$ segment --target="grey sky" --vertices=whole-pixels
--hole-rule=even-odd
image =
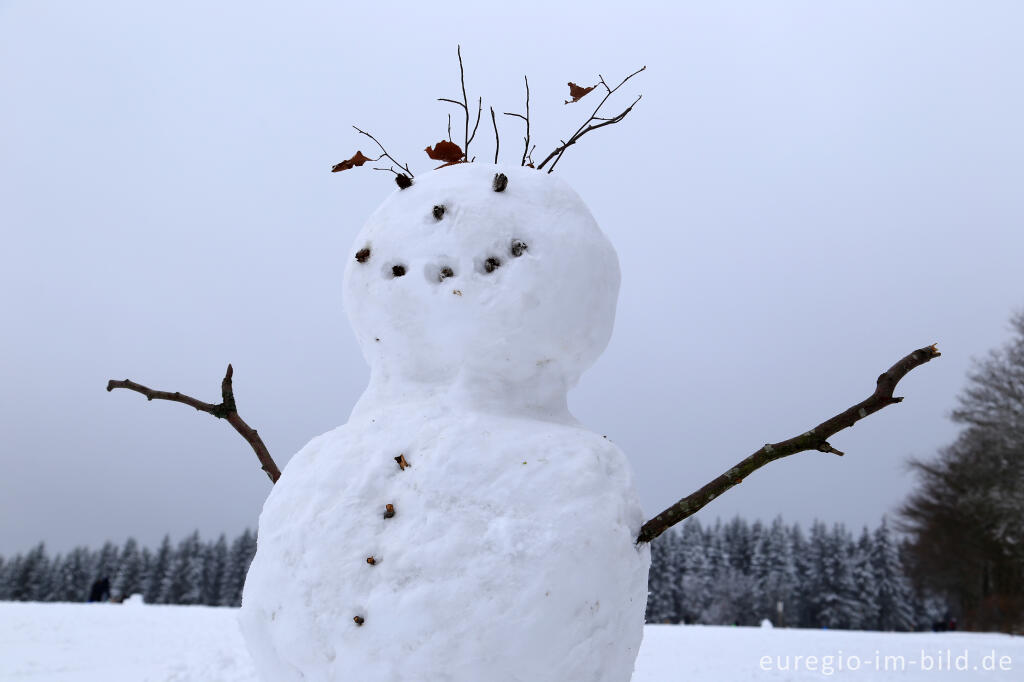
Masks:
[[[877,373],[915,347],[938,341],[944,357],[916,371],[900,387],[907,399],[832,440],[848,456],[803,453],[759,472],[699,515],[872,523],[894,509],[911,484],[902,464],[909,455],[928,455],[956,432],[946,420],[971,359],[1006,339],[1006,318],[1024,302],[1024,126],[1024,9],[1016,2],[782,2],[653,4],[465,3],[371,10],[348,3],[68,3],[0,1],[0,554],[22,550],[42,539],[58,550],[134,535],[147,544],[197,527],[206,535],[253,526],[269,484],[247,446],[226,424],[179,406],[103,389],[108,378],[125,378],[215,401],[225,364],[234,362],[240,411],[261,433],[281,465],[310,438],[343,422],[368,376],[341,307],[340,274],[359,225],[394,186],[386,175],[363,169],[332,176],[330,165],[368,146],[349,126],[368,128],[419,172],[432,167],[421,149],[444,136],[449,108],[433,99],[458,94],[456,42],[462,42],[469,90],[500,112],[522,110],[522,74],[531,76],[533,137],[543,155],[588,114],[591,103],[563,107],[567,80],[615,79],[648,64],[615,107],[642,91],[645,97],[624,123],[592,134],[568,153],[556,171],[576,187],[618,249],[624,276],[611,348],[570,397],[577,417],[618,442],[632,459],[644,508],[651,515],[763,444],[796,434],[869,394]],[[522,130],[517,120],[500,117],[503,157],[518,158]],[[490,126],[481,122],[477,153],[493,150]]]

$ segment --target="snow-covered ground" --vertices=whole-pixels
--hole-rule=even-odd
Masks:
[[[748,680],[898,680],[912,682],[931,680],[1004,681],[1024,679],[1024,637],[956,632],[915,634],[690,626],[647,626],[633,682],[676,682],[702,680],[737,682]],[[236,624],[236,610],[225,608],[94,604],[0,603],[0,681],[47,682],[257,682],[254,670]]]

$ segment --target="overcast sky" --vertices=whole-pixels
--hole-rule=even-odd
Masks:
[[[523,109],[523,73],[530,75],[532,124],[539,157],[577,126],[591,104],[564,106],[566,83],[616,79],[646,64],[612,108],[645,97],[624,123],[593,133],[568,152],[556,171],[579,191],[618,250],[624,275],[615,330],[610,348],[569,397],[574,413],[591,428],[614,439],[630,456],[646,513],[654,514],[765,443],[793,436],[870,394],[876,375],[912,349],[937,341],[944,357],[917,370],[899,386],[905,400],[831,440],[847,457],[806,452],[761,470],[699,515],[870,524],[894,510],[912,485],[904,461],[931,454],[957,432],[946,419],[972,360],[1007,339],[1006,319],[1024,303],[1024,10],[1018,2],[526,3],[403,3],[294,2],[179,2],[0,2],[0,554],[20,551],[43,539],[55,550],[133,536],[149,544],[199,528],[206,535],[254,526],[269,485],[247,445],[227,424],[180,406],[104,389],[108,378],[126,378],[216,402],[225,365],[234,362],[239,412],[260,431],[280,465],[312,437],[344,422],[368,375],[341,305],[340,278],[358,227],[395,186],[385,174],[362,169],[332,176],[330,166],[367,145],[349,126],[369,129],[418,172],[432,167],[421,149],[444,136],[449,108],[434,99],[459,95],[455,44],[462,43],[469,92],[500,112]],[[522,129],[517,119],[499,118],[503,151],[518,158]],[[491,130],[482,123],[477,149],[491,149]]]

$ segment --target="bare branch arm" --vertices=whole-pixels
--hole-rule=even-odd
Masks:
[[[781,442],[765,445],[730,469],[698,490],[680,500],[643,525],[636,543],[650,542],[674,525],[692,515],[723,493],[739,483],[751,473],[771,462],[803,451],[814,450],[843,455],[826,441],[831,436],[889,405],[901,402],[904,398],[892,396],[899,381],[911,371],[941,355],[935,345],[916,350],[904,357],[878,377],[874,393],[866,399],[800,435]]]
[[[147,400],[164,400],[182,403],[218,418],[226,419],[239,434],[248,442],[255,452],[263,469],[274,484],[278,481],[281,473],[257,431],[249,426],[238,414],[232,386],[233,368],[229,363],[222,384],[222,402],[218,404],[206,403],[179,392],[171,392],[154,390],[130,380],[109,380],[107,386],[108,392],[118,388],[122,388],[134,391],[146,396]]]

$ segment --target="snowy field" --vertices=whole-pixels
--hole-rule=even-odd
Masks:
[[[1024,638],[997,634],[951,633],[908,634],[691,626],[647,626],[633,682],[784,680],[898,680],[912,682],[931,680],[1024,680]],[[90,604],[0,603],[0,681],[49,682],[256,682],[255,674],[236,624],[236,610],[226,608]]]

